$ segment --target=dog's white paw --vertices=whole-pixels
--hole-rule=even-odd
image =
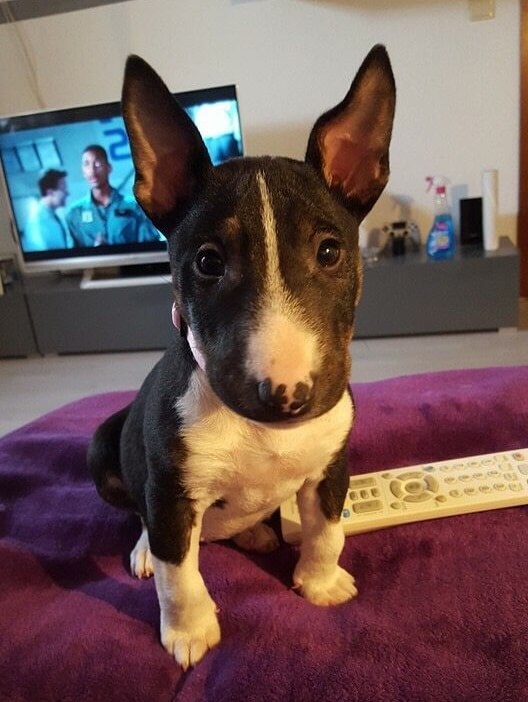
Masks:
[[[254,526],[234,536],[232,540],[240,548],[247,551],[252,551],[260,553],[268,553],[279,547],[279,541],[277,536],[272,528],[266,524],[259,522]]]
[[[142,533],[130,555],[130,568],[132,573],[137,577],[141,579],[145,578],[149,578],[153,576],[153,567],[151,554],[149,546],[148,537],[146,529],[143,529]]]
[[[164,647],[182,667],[184,671],[198,663],[208,651],[219,643],[221,638],[221,634],[214,604],[211,600],[214,609],[209,608],[198,617],[191,617],[187,625],[178,624],[174,626],[161,623],[161,640]]]
[[[346,571],[337,565],[331,575],[323,577],[306,572],[299,568],[295,570],[293,578],[294,582],[294,589],[298,589],[302,596],[312,603],[319,606],[329,606],[341,604],[357,596],[358,592],[355,583],[354,577]]]

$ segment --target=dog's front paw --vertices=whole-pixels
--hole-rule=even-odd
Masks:
[[[293,578],[294,582],[294,589],[298,589],[302,596],[312,603],[319,606],[329,606],[341,604],[357,596],[358,592],[355,583],[354,577],[346,571],[337,565],[330,575],[323,576],[305,571],[301,568],[296,568]]]
[[[211,599],[213,607],[209,608],[198,617],[192,617],[188,624],[177,623],[173,625],[161,623],[161,640],[164,647],[182,667],[184,671],[198,663],[208,651],[220,642],[221,634],[214,604]]]

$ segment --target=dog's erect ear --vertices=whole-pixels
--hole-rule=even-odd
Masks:
[[[207,149],[195,125],[173,97],[164,83],[154,70],[140,57],[131,55],[126,62],[122,96],[122,111],[130,142],[136,173],[134,192],[137,200],[149,218],[162,233],[168,234],[185,213],[196,191],[206,176],[211,164]]]
[[[311,132],[306,153],[306,161],[315,167],[322,175],[328,186],[339,198],[347,208],[362,220],[375,203],[386,185],[389,175],[389,149],[394,115],[396,94],[394,78],[387,52],[383,46],[377,44],[367,55],[343,101],[318,119]]]

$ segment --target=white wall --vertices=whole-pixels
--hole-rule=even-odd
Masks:
[[[47,109],[119,99],[123,65],[128,52],[138,53],[151,62],[174,91],[234,82],[238,85],[246,150],[251,155],[266,153],[302,158],[309,129],[315,118],[342,98],[363,57],[375,42],[386,43],[392,60],[398,88],[398,100],[391,159],[392,177],[386,192],[366,222],[370,229],[401,215],[393,197],[410,201],[411,214],[418,222],[425,237],[432,215],[430,196],[425,194],[425,175],[444,174],[468,196],[480,196],[480,171],[486,167],[500,170],[500,230],[515,240],[518,189],[519,111],[519,0],[496,0],[496,19],[470,23],[466,0],[137,0],[18,23],[37,70],[38,85]],[[10,114],[37,109],[14,28],[2,24],[0,34],[0,114]],[[0,214],[0,251],[10,247],[5,209]]]

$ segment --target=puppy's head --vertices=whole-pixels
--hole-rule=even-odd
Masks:
[[[140,57],[129,57],[125,73],[122,105],[136,171],[135,194],[145,213],[168,238],[175,299],[202,352],[210,385],[225,404],[243,416],[262,422],[292,421],[318,416],[332,408],[345,390],[350,368],[348,348],[361,287],[361,269],[357,227],[383,191],[389,175],[389,148],[395,104],[395,85],[386,49],[377,46],[368,54],[343,101],[318,119],[310,134],[305,162],[281,158],[240,158],[213,167],[199,132],[156,73]]]

